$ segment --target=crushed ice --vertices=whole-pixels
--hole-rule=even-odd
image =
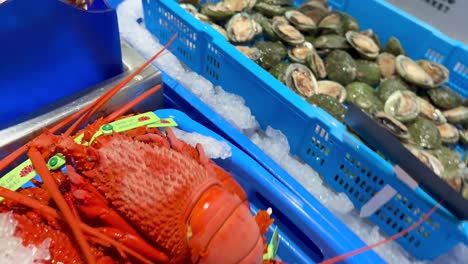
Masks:
[[[371,244],[382,240],[386,237],[380,233],[378,228],[366,219],[361,219],[349,200],[344,194],[338,194],[325,186],[321,178],[312,168],[289,153],[289,145],[287,139],[281,132],[270,127],[265,131],[251,134],[252,131],[259,131],[258,123],[241,97],[226,92],[220,87],[214,87],[212,83],[196,73],[187,69],[171,54],[167,54],[156,60],[155,64],[188,89],[216,112],[245,134],[258,146],[310,192],[325,206],[329,209],[367,244]],[[143,26],[135,21],[143,17],[142,0],[125,0],[118,6],[117,11],[119,19],[119,25],[122,37],[130,43],[133,47],[147,58],[151,57],[154,53],[163,47]],[[376,253],[389,263],[429,263],[416,261],[394,241],[374,249]],[[462,263],[468,259],[468,247],[460,244],[447,254],[435,260],[430,263]]]
[[[46,239],[39,247],[31,246],[26,247],[22,245],[22,239],[18,237],[14,236],[14,234],[16,227],[16,221],[12,217],[10,213],[0,213],[0,259],[2,264],[19,264],[34,263],[38,261],[44,260],[48,260],[50,257],[49,247],[50,243],[50,239]]]
[[[207,157],[213,159],[219,159],[217,158],[224,159],[229,158],[232,154],[230,146],[226,142],[217,140],[211,137],[206,136],[195,132],[190,133],[176,128],[172,128],[172,130],[178,139],[179,139],[194,147],[199,143],[203,146],[204,151]]]

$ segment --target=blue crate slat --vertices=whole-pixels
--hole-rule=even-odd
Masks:
[[[334,244],[343,245],[338,237],[342,236],[346,237],[347,233],[338,233],[344,231],[334,227],[333,216],[327,217],[326,210],[320,206],[312,207],[299,196],[294,193],[286,186],[277,180],[275,176],[269,172],[254,159],[221,136],[197,122],[187,115],[179,110],[173,109],[161,109],[154,112],[161,118],[173,118],[177,123],[179,128],[188,132],[194,132],[214,138],[225,142],[230,146],[232,154],[230,158],[214,160],[219,165],[231,173],[246,191],[254,214],[260,209],[273,208],[272,217],[276,220],[270,228],[266,237],[270,238],[276,225],[280,230],[280,243],[278,254],[282,260],[288,263],[316,263],[322,261],[326,256],[327,248]],[[372,257],[373,253],[351,258],[343,263],[385,263],[378,258]],[[171,101],[175,103],[179,103],[178,95],[173,97],[165,92],[166,101]],[[28,182],[23,187],[35,187],[32,183]],[[180,109],[190,110],[190,108],[176,106]],[[353,246],[364,246],[358,243]],[[66,173],[65,166],[61,170]],[[165,88],[169,87],[165,82]]]
[[[398,194],[394,199],[386,203],[382,209],[369,218],[390,236],[407,227],[420,218],[422,213],[428,211],[436,202],[420,189],[412,190],[396,178],[391,165],[345,131],[345,127],[322,110],[309,105],[259,66],[244,56],[221,36],[217,31],[195,19],[187,13],[173,0],[143,0],[145,23],[148,29],[164,44],[175,32],[179,32],[179,39],[174,43],[175,53],[185,64],[217,85],[221,85],[227,91],[242,96],[263,129],[269,125],[282,131],[287,137],[291,146],[291,152],[300,157],[325,177],[326,182],[336,190],[347,194],[358,209],[387,184],[397,190]],[[330,1],[334,9],[342,10],[356,17],[363,28],[372,28],[380,37],[384,44],[391,35],[398,37],[411,57],[432,59],[440,61],[451,71],[450,85],[458,90],[465,90],[467,85],[466,70],[468,49],[458,42],[451,40],[433,28],[383,1],[375,0],[364,1]],[[444,253],[460,242],[468,242],[463,223],[442,208],[418,229],[397,240],[409,253],[420,259],[432,259]],[[268,169],[270,160],[265,161],[263,156],[246,147],[241,147]],[[297,5],[303,1],[296,1]],[[281,173],[275,175],[282,177]]]
[[[366,245],[340,221],[295,180],[290,176],[268,156],[247,138],[224,119],[208,107],[184,87],[169,76],[165,74],[163,75],[165,99],[163,104],[167,107],[181,109],[185,112],[189,113],[193,119],[210,128],[223,137],[230,140],[234,144],[245,151],[257,160],[261,160],[263,166],[283,184],[286,186],[301,199],[301,202],[314,209],[314,216],[309,213],[300,217],[301,224],[299,227],[308,229],[307,235],[319,246],[324,257],[328,258],[346,253],[355,249],[365,246]],[[346,260],[347,263],[382,263],[383,261],[372,250]]]
[[[0,127],[5,127],[18,118],[66,96],[70,95],[123,72],[119,33],[116,12],[112,9],[102,0],[96,0],[94,8],[89,11],[81,10],[56,0],[10,0],[0,6],[0,57],[3,61],[0,65],[0,86],[2,105],[0,109]]]

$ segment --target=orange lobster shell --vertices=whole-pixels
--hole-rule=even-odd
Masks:
[[[16,235],[22,237],[24,245],[33,244],[37,246],[50,237],[50,258],[46,263],[229,263],[260,263],[267,246],[264,234],[273,221],[265,211],[260,211],[255,218],[251,215],[245,192],[232,176],[206,157],[200,144],[194,148],[180,141],[167,129],[167,137],[155,129],[139,128],[124,133],[98,137],[90,147],[76,144],[71,135],[79,127],[115,94],[161,54],[176,39],[175,34],[164,48],[128,77],[97,100],[48,130],[31,142],[14,151],[0,162],[0,172],[27,151],[36,172],[40,175],[42,182],[33,181],[39,188],[22,189],[16,192],[0,187],[0,196],[5,199],[0,205],[0,212],[13,212],[13,217],[17,222]],[[89,141],[102,124],[111,122],[159,89],[157,85],[117,111],[84,129],[84,141]],[[46,161],[57,152],[66,156],[66,175],[60,171],[49,171]],[[60,136],[52,134],[70,124],[73,120],[77,120]]]

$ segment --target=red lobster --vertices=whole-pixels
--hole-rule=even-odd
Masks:
[[[58,125],[50,129],[0,162],[0,171],[26,151],[42,181],[36,183],[40,188],[21,189],[18,193],[0,187],[0,196],[5,198],[2,211],[11,210],[18,223],[16,234],[24,239],[23,244],[39,245],[47,238],[51,238],[50,252],[51,256],[50,263],[79,263],[85,261],[89,263],[120,263],[124,262],[155,263],[261,263],[266,249],[265,232],[273,221],[265,211],[259,211],[256,217],[252,217],[245,192],[230,174],[206,157],[200,144],[195,148],[177,139],[170,130],[166,130],[167,136],[155,129],[143,127],[131,130],[124,133],[100,136],[88,146],[75,143],[70,135],[122,87],[159,55],[161,51],[125,80],[92,104]],[[113,114],[86,127],[82,132],[84,142],[88,142],[98,129],[104,124],[112,121],[159,88],[158,86]],[[66,175],[60,171],[49,171],[45,161],[57,153],[62,153],[66,158]],[[53,133],[75,119],[79,119],[64,134],[55,136]],[[174,35],[165,48],[174,40]]]

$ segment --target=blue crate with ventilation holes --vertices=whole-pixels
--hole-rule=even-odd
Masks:
[[[348,133],[345,126],[320,109],[312,106],[307,103],[255,63],[244,56],[218,33],[208,25],[202,23],[183,10],[175,0],[143,0],[144,20],[147,28],[163,43],[167,42],[174,33],[178,32],[178,37],[172,46],[177,57],[193,70],[227,91],[242,96],[263,129],[268,125],[282,131],[287,137],[291,146],[291,152],[309,164],[323,176],[325,181],[337,192],[344,192],[358,210],[387,184],[397,190],[397,195],[368,218],[388,234],[392,235],[412,225],[437,203],[419,187],[415,192],[396,177],[393,166]],[[447,37],[434,28],[384,1],[376,0],[364,1],[329,1],[333,9],[345,11],[356,17],[362,28],[373,28],[384,44],[392,34],[400,39],[409,56],[415,58],[427,58],[443,64],[451,71],[449,85],[464,96],[468,96],[468,47]],[[460,242],[468,244],[468,227],[445,209],[441,208],[418,228],[396,240],[401,246],[418,259],[432,259],[445,253]],[[271,169],[278,166],[257,148],[241,147],[281,179],[287,174],[282,170],[276,171]],[[294,1],[297,5],[303,1]]]

